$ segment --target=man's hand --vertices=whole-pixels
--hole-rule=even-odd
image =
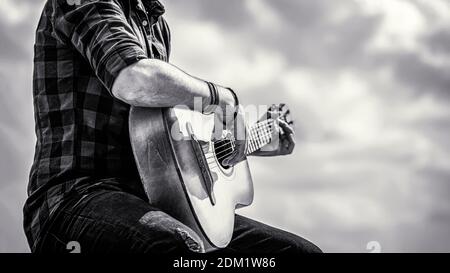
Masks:
[[[278,118],[278,128],[276,131],[277,134],[279,134],[279,139],[278,143],[274,142],[275,143],[270,143],[254,154],[260,156],[272,156],[287,155],[292,153],[295,147],[295,136],[294,129],[289,124],[282,120]]]
[[[234,149],[230,155],[223,160],[223,164],[226,166],[233,166],[242,161],[246,159],[247,142],[247,138],[248,134],[246,125],[245,120],[245,116],[242,108],[239,104],[235,109],[232,122],[230,122],[229,127],[227,123],[226,129],[233,133],[234,141]]]
[[[219,104],[215,111],[215,133],[214,140],[221,140],[223,136],[223,131],[231,133],[231,138],[233,149],[229,151],[227,155],[220,155],[226,157],[222,160],[222,164],[226,166],[233,166],[246,159],[247,137],[248,136],[245,119],[245,114],[241,105],[237,105],[238,101],[233,94],[233,91],[218,85],[217,86],[219,94]]]
[[[293,122],[290,117],[290,113],[285,104],[281,104],[282,111],[280,117],[276,118],[274,126],[274,130],[272,136],[272,142],[268,144],[259,150],[253,153],[252,155],[259,156],[272,156],[287,155],[292,153],[295,147],[295,133],[293,127]],[[273,140],[278,139],[278,142]]]

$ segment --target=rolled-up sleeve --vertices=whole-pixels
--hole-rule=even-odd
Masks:
[[[116,78],[122,69],[138,61],[147,57],[143,48],[127,20],[122,4],[120,0],[53,0],[54,6],[53,23],[56,36],[64,42],[72,44],[81,55],[87,60],[99,79],[110,92]]]

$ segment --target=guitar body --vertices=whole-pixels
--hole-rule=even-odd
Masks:
[[[227,246],[231,239],[234,227],[235,208],[250,205],[253,199],[253,187],[251,175],[247,161],[243,161],[231,168],[221,166],[220,160],[226,152],[219,141],[212,141],[214,126],[214,116],[178,108],[150,108],[132,107],[130,111],[129,123],[130,138],[134,155],[143,185],[151,204],[160,209],[191,228],[202,238],[206,252]]]

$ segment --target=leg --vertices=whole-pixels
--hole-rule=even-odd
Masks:
[[[305,253],[321,253],[320,249],[312,243],[298,236],[288,232],[272,227],[242,216],[236,214],[235,223],[235,227],[232,240],[228,247],[220,251],[235,253],[275,253],[298,254]]]
[[[67,252],[66,247],[68,242],[74,241],[78,242],[81,248],[81,253],[112,253],[116,252],[129,253],[184,253],[201,251],[203,246],[197,234],[189,228],[168,215],[151,206],[145,201],[131,194],[121,191],[114,191],[101,189],[83,196],[81,200],[77,200],[60,210],[39,245],[37,252]]]

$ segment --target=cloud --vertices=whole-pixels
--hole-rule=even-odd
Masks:
[[[415,94],[434,93],[441,98],[445,98],[448,99],[450,94],[450,76],[446,72],[450,67],[448,65],[444,71],[442,67],[437,67],[429,63],[416,54],[408,54],[398,53],[394,56],[391,54],[384,56],[391,65],[393,68],[398,79],[408,86],[411,93]]]
[[[371,46],[380,50],[389,50],[396,49],[411,50],[415,48],[418,38],[426,29],[427,22],[423,13],[421,12],[419,7],[410,1],[399,0],[389,1],[384,0],[376,1],[360,0],[359,2],[362,8],[366,13],[371,14],[378,15],[382,17],[381,23],[371,42]],[[400,22],[408,22],[406,23],[397,23]]]
[[[22,207],[26,198],[26,188],[28,180],[28,174],[33,156],[34,138],[34,126],[32,110],[32,91],[31,86],[32,66],[33,34],[38,18],[39,11],[45,1],[19,0],[15,1],[5,0],[0,3],[0,60],[0,193],[0,216],[3,220],[0,229],[0,252],[25,252],[29,251],[24,234],[22,224]]]
[[[25,54],[25,52],[17,42],[17,41],[10,38],[9,33],[4,27],[4,25],[0,25],[0,35],[2,38],[0,41],[0,48],[2,49],[0,52],[0,60],[5,60],[13,61],[18,59],[22,59]]]
[[[30,0],[3,0],[0,6],[0,14],[4,21],[8,22],[10,24],[16,24],[21,23],[26,20],[28,16],[33,15],[33,6],[36,6],[36,4],[30,4],[34,2]]]
[[[255,205],[245,210],[246,214],[306,236],[330,251],[365,251],[366,241],[379,240],[387,251],[432,251],[445,245],[440,242],[433,248],[435,237],[416,227],[427,221],[433,224],[433,229],[448,242],[444,229],[450,224],[446,217],[440,217],[442,208],[432,201],[436,192],[425,190],[417,197],[424,184],[435,179],[432,175],[418,175],[419,170],[437,165],[448,171],[450,156],[445,139],[448,135],[448,103],[445,99],[449,80],[439,60],[448,56],[442,34],[434,34],[444,20],[435,20],[438,7],[435,2],[395,1],[365,1],[259,1],[265,6],[269,6],[278,31],[262,28],[258,18],[249,12],[248,18],[243,18],[242,9],[235,14],[225,12],[217,17],[214,10],[226,9],[227,3],[215,2],[213,10],[201,5],[196,6],[196,19],[168,13],[169,19],[184,29],[194,25],[209,25],[215,30],[211,33],[199,27],[180,33],[172,26],[175,36],[174,62],[200,73],[205,77],[225,81],[239,87],[246,102],[289,101],[297,121],[298,150],[291,158],[275,159],[251,159],[257,185]],[[263,66],[251,53],[260,51],[267,56]],[[193,37],[203,37],[195,47],[186,43]],[[273,67],[266,73],[256,73],[258,67]],[[443,170],[442,177],[448,180],[448,172]],[[265,83],[261,86],[251,84],[259,81]],[[204,53],[202,45],[212,50]],[[233,68],[240,73],[228,72]],[[450,205],[444,203],[445,212]],[[405,230],[412,230],[406,237]],[[208,36],[213,42],[205,41]],[[418,237],[427,239],[413,240]]]
[[[192,74],[236,88],[244,103],[266,104],[276,102],[289,102],[297,125],[297,148],[293,156],[277,158],[250,158],[256,189],[255,204],[240,213],[305,236],[327,251],[366,251],[366,243],[375,240],[380,242],[384,251],[449,251],[449,216],[450,146],[447,139],[450,134],[450,111],[448,105],[450,54],[449,48],[450,4],[447,0],[379,0],[302,0],[254,1],[172,0],[163,1],[167,8],[166,15],[173,33],[172,62]],[[31,66],[33,33],[43,1],[23,0],[19,1],[5,0],[0,5],[0,62],[0,103],[1,195],[6,198],[0,209],[0,214],[10,220],[1,228],[2,238],[19,236],[18,229],[28,172],[34,144],[31,98]],[[9,240],[0,250],[24,250],[24,240]]]
[[[448,45],[450,44],[450,30],[449,30],[445,28],[439,28],[433,32],[428,34],[426,40],[426,42],[429,46],[430,50],[431,50],[437,54],[441,54],[448,57],[449,52],[450,54],[450,49]]]
[[[28,61],[28,67],[32,56],[34,32],[38,21],[38,16],[41,11],[44,1],[20,0],[4,0],[0,5],[0,34],[2,38],[0,41],[0,61],[5,62],[11,62],[15,63],[19,62]]]

